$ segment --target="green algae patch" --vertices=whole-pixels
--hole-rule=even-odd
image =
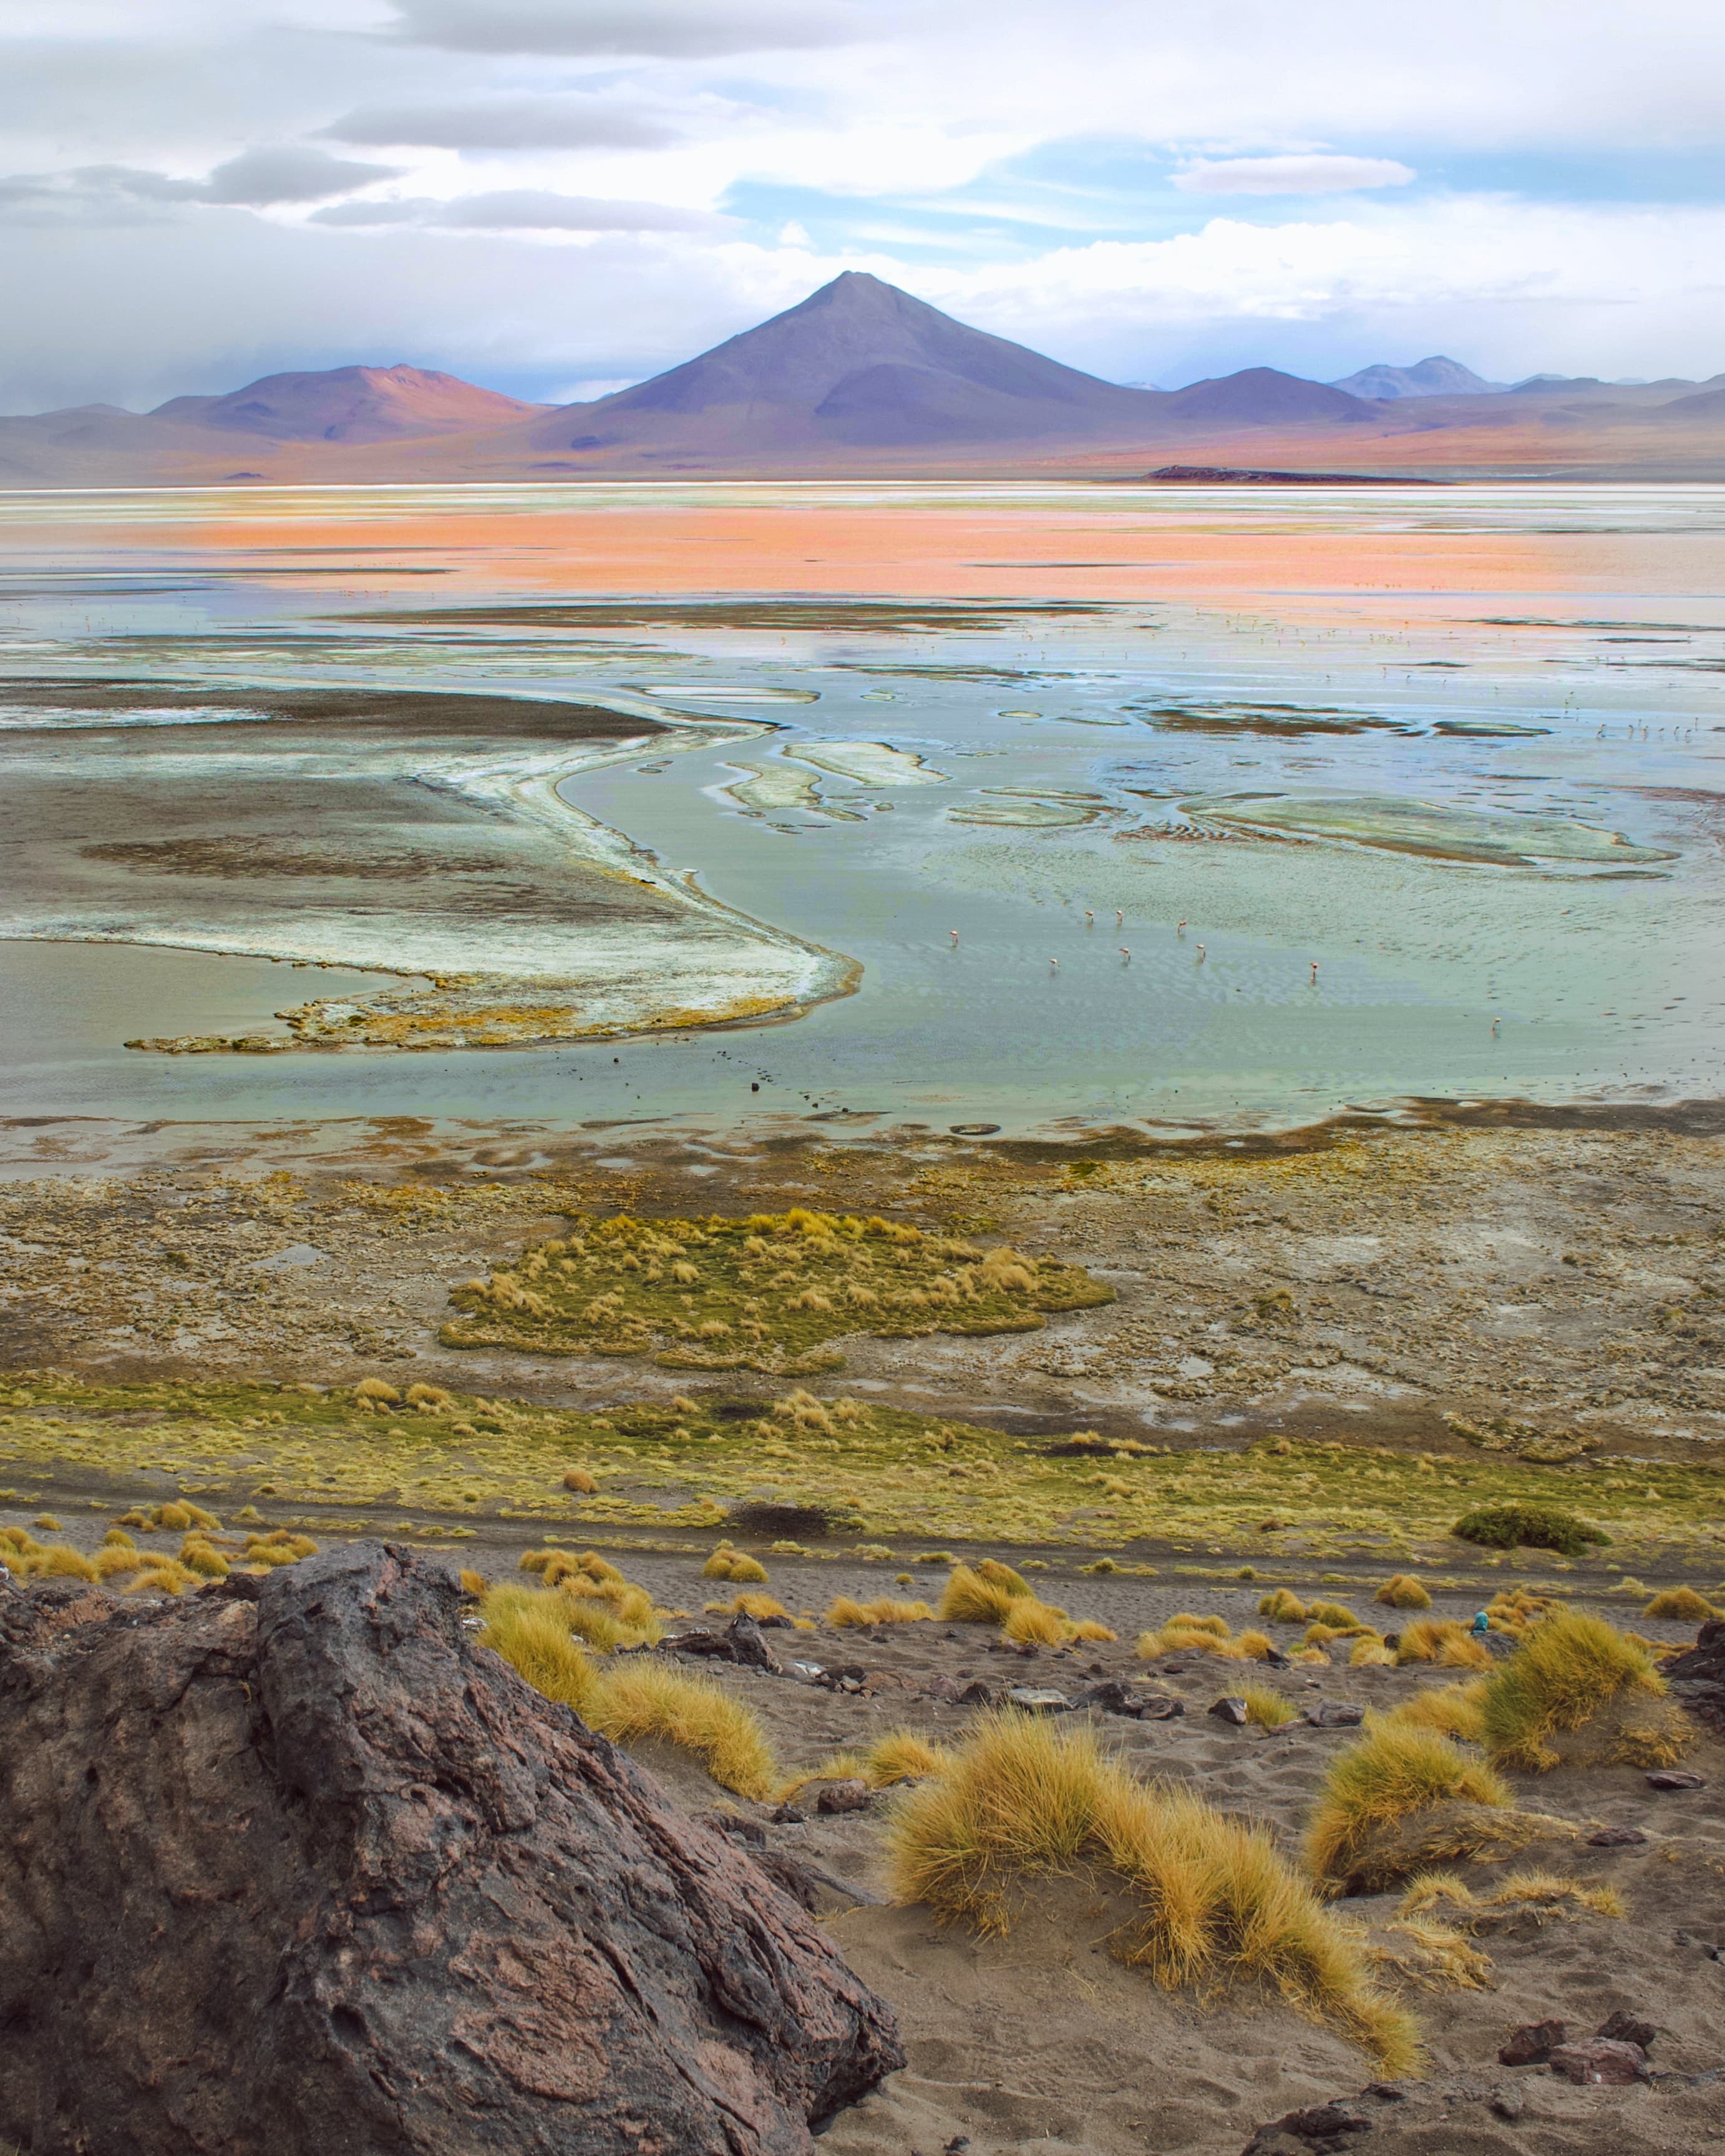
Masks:
[[[439,1338],[446,1347],[601,1356],[652,1355],[666,1367],[803,1375],[840,1363],[829,1343],[850,1335],[910,1338],[938,1332],[982,1335],[1038,1330],[1050,1315],[1111,1303],[1115,1292],[1079,1266],[870,1219],[795,1210],[782,1214],[653,1221],[576,1216],[566,1235],[530,1247],[516,1263],[457,1287]]]

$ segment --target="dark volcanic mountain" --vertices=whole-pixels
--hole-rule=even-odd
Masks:
[[[792,309],[669,372],[590,405],[574,407],[533,425],[531,437],[545,448],[593,451],[654,445],[711,454],[789,452],[824,444],[854,448],[921,448],[960,443],[1120,439],[1155,431],[1163,397],[1111,384],[965,325],[865,272],[846,272]]]
[[[268,376],[223,396],[180,396],[155,408],[148,417],[184,425],[218,429],[281,441],[376,442],[418,435],[465,433],[505,426],[547,409],[479,387],[445,373],[398,364],[388,369],[359,366]]]

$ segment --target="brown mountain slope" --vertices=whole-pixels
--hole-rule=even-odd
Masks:
[[[501,427],[552,408],[523,402],[444,373],[401,364],[386,369],[361,366],[268,376],[223,396],[182,396],[154,408],[149,418],[281,440],[364,442]]]

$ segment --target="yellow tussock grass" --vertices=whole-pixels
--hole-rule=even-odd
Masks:
[[[1511,1660],[1494,1672],[1480,1703],[1484,1742],[1495,1759],[1536,1772],[1558,1765],[1562,1756],[1549,1741],[1558,1733],[1574,1734],[1603,1716],[1612,1724],[1595,1750],[1599,1762],[1647,1766],[1668,1765],[1686,1748],[1693,1735],[1679,1715],[1665,1705],[1666,1687],[1646,1649],[1626,1639],[1604,1620],[1568,1609],[1555,1613],[1529,1631]]]
[[[459,1572],[459,1583],[463,1594],[476,1599],[483,1598],[490,1590],[490,1582],[480,1573],[474,1569],[464,1568]]]
[[[1349,1653],[1348,1661],[1350,1666],[1394,1666],[1397,1658],[1394,1650],[1388,1647],[1379,1636],[1366,1634],[1355,1640]]]
[[[1328,1601],[1321,1601],[1307,1605],[1307,1616],[1311,1622],[1329,1627],[1338,1632],[1355,1631],[1363,1629],[1363,1620],[1347,1605]]]
[[[354,1388],[354,1397],[360,1401],[382,1405],[395,1405],[400,1404],[402,1396],[398,1389],[380,1378],[369,1377],[360,1381]]]
[[[1497,1912],[1531,1913],[1537,1922],[1588,1913],[1620,1921],[1628,1915],[1623,1895],[1610,1885],[1584,1883],[1568,1875],[1536,1870],[1512,1873],[1491,1894],[1478,1894],[1455,1873],[1440,1870],[1425,1872],[1409,1882],[1398,1911],[1404,1918],[1441,1910],[1465,1929],[1497,1929]]]
[[[91,1561],[96,1577],[103,1580],[126,1576],[146,1568],[155,1562],[133,1547],[105,1546],[94,1553]]]
[[[316,1553],[318,1546],[311,1537],[280,1528],[263,1535],[254,1535],[244,1537],[244,1560],[251,1565],[275,1567],[292,1563]]]
[[[578,1467],[572,1467],[564,1471],[561,1479],[562,1487],[568,1491],[586,1495],[594,1494],[599,1487],[597,1480],[591,1472]]]
[[[623,1745],[657,1738],[698,1756],[716,1783],[752,1800],[766,1798],[776,1780],[769,1743],[752,1710],[706,1680],[687,1676],[649,1656],[633,1659],[614,1669],[601,1671],[572,1631],[572,1617],[603,1604],[578,1601],[558,1591],[511,1584],[492,1589],[482,1605],[486,1626],[480,1637],[541,1693],[570,1707],[593,1727]]]
[[[1373,1958],[1380,1969],[1403,1980],[1433,1991],[1459,1989],[1487,1990],[1496,1989],[1494,1965],[1489,1956],[1473,1945],[1451,1925],[1436,1918],[1414,1916],[1393,1922],[1385,1929],[1395,1943],[1375,1949]]]
[[[1263,1596],[1258,1605],[1258,1614],[1269,1620],[1281,1623],[1299,1623],[1307,1620],[1308,1612],[1299,1597],[1286,1588],[1277,1588]]]
[[[786,1784],[778,1793],[780,1801],[791,1802],[801,1790],[817,1782],[852,1778],[863,1779],[872,1789],[882,1789],[909,1781],[939,1777],[950,1770],[954,1754],[919,1732],[896,1727],[874,1738],[863,1747],[847,1749],[828,1758],[819,1767]]]
[[[1068,1636],[1072,1643],[1112,1643],[1117,1639],[1117,1633],[1096,1620],[1080,1620],[1069,1625]]]
[[[1698,1624],[1708,1621],[1720,1614],[1707,1599],[1691,1587],[1683,1586],[1656,1593],[1640,1613],[1645,1618]]]
[[[939,1620],[949,1623],[972,1623],[999,1625],[1004,1622],[1014,1601],[1030,1593],[1027,1585],[1020,1581],[1019,1589],[1013,1589],[996,1579],[985,1577],[983,1568],[957,1565],[949,1575],[937,1612]]]
[[[128,1594],[156,1592],[176,1596],[202,1584],[196,1576],[171,1558],[162,1555],[150,1558],[146,1568],[134,1575],[125,1591]]]
[[[1242,1688],[1239,1696],[1245,1701],[1248,1722],[1269,1729],[1281,1727],[1298,1718],[1297,1710],[1284,1696],[1267,1686],[1247,1685]]]
[[[1064,1644],[1069,1634],[1065,1612],[1035,1598],[1019,1598],[1013,1601],[1001,1630],[1004,1637],[1018,1644],[1057,1645]]]
[[[1422,1689],[1388,1713],[1373,1719],[1405,1727],[1424,1728],[1466,1742],[1480,1743],[1484,1736],[1480,1707],[1487,1680],[1477,1678],[1448,1686]]]
[[[866,1603],[843,1596],[834,1599],[825,1614],[825,1623],[839,1628],[908,1623],[931,1620],[933,1614],[926,1602],[885,1597]]]
[[[32,1575],[41,1578],[64,1578],[95,1581],[99,1576],[95,1564],[81,1553],[66,1546],[52,1546],[26,1559],[24,1568]]]
[[[1490,1650],[1483,1642],[1473,1637],[1467,1628],[1453,1620],[1420,1619],[1402,1630],[1396,1656],[1399,1664],[1430,1663],[1442,1666],[1489,1670],[1496,1666]]]
[[[1432,1598],[1422,1583],[1413,1575],[1398,1573],[1387,1579],[1377,1590],[1373,1599],[1378,1603],[1400,1610],[1425,1610],[1432,1608]]]
[[[656,1738],[699,1757],[714,1782],[750,1800],[766,1800],[778,1779],[769,1743],[759,1721],[746,1704],[732,1697],[709,1679],[688,1676],[652,1657],[641,1657],[605,1673],[593,1722],[603,1732],[623,1745]]]
[[[1325,1779],[1307,1831],[1305,1851],[1308,1867],[1318,1879],[1344,1880],[1371,1836],[1409,1814],[1445,1803],[1462,1802],[1496,1809],[1510,1809],[1512,1799],[1507,1787],[1490,1767],[1466,1757],[1450,1739],[1435,1731],[1385,1720],[1369,1730],[1363,1740],[1337,1754]]]
[[[786,1618],[790,1614],[777,1599],[764,1593],[745,1591],[737,1594],[727,1602],[714,1602],[706,1605],[706,1614],[744,1614],[757,1621],[769,1618]]]
[[[703,1577],[737,1584],[764,1584],[768,1578],[767,1569],[754,1558],[727,1544],[721,1544],[707,1559],[702,1568]]]
[[[1142,1785],[1086,1731],[1060,1732],[1029,1717],[988,1716],[945,1774],[903,1799],[887,1826],[888,1856],[896,1897],[999,1935],[1010,1929],[1013,1896],[1038,1877],[1111,1874],[1137,1904],[1136,1917],[1112,1936],[1111,1951],[1166,1987],[1266,1983],[1299,2010],[1340,2028],[1371,2052],[1384,2071],[1406,2072],[1419,2059],[1412,2020],[1371,1984],[1359,1940],[1335,1919],[1260,1830],[1223,1815],[1183,1789]]]
[[[177,1559],[184,1568],[206,1579],[219,1579],[228,1578],[230,1568],[227,1558],[202,1535],[193,1533],[185,1537]]]

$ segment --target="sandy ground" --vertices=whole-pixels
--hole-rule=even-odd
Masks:
[[[827,1924],[855,1967],[892,2002],[904,2027],[911,2064],[881,2092],[835,2123],[821,2143],[836,2156],[932,2156],[965,2135],[978,2156],[1018,2149],[1236,2156],[1257,2125],[1294,2108],[1366,2091],[1374,2070],[1353,2047],[1266,1996],[1166,1994],[1109,1958],[1105,1941],[1125,1915],[1104,1881],[1082,1876],[1048,1882],[1028,1897],[1020,1920],[1003,1940],[937,1927],[925,1911],[830,1896]],[[1634,1825],[1650,1836],[1643,1846],[1603,1850],[1563,1840],[1540,1843],[1510,1866],[1461,1866],[1483,1892],[1507,1871],[1541,1865],[1623,1892],[1630,1915],[1527,1927],[1484,1940],[1494,1965],[1490,1990],[1433,1992],[1402,1986],[1425,2029],[1432,2071],[1362,2102],[1375,2123],[1369,2148],[1455,2156],[1501,2150],[1532,2156],[1683,2156],[1725,2142],[1725,2080],[1694,2082],[1724,2062],[1725,1969],[1704,1951],[1725,1941],[1725,1748],[1710,1741],[1689,1761],[1709,1782],[1702,1791],[1659,1796],[1630,1768],[1515,1778],[1518,1802],[1593,1830]],[[784,1757],[804,1763],[895,1726],[959,1738],[974,1711],[907,1694],[937,1674],[1078,1691],[1098,1672],[1130,1675],[1184,1702],[1183,1717],[1150,1723],[1099,1714],[1095,1726],[1142,1777],[1190,1780],[1219,1806],[1265,1820],[1290,1851],[1328,1762],[1353,1733],[1296,1723],[1276,1732],[1226,1727],[1206,1712],[1238,1680],[1238,1665],[1187,1662],[1177,1675],[1137,1663],[1127,1643],[1021,1660],[980,1629],[918,1625],[869,1634],[770,1635],[778,1653],[867,1669],[868,1696],[834,1695],[788,1676],[719,1671],[761,1714]],[[1662,2077],[1645,2090],[1578,2089],[1540,2067],[1502,2068],[1496,2054],[1515,2025],[1554,2017],[1589,2035],[1620,2007],[1653,2020],[1661,2031],[1651,2055]],[[870,1895],[885,1896],[880,1832],[895,1799],[883,1795],[868,1814],[775,1825],[768,1809],[723,1795],[684,1762],[653,1761],[691,1809],[717,1807],[762,1822],[770,1846],[809,1861]],[[1430,1671],[1335,1670],[1271,1671],[1267,1681],[1304,1711],[1327,1699],[1388,1707],[1432,1679]],[[1397,1894],[1352,1900],[1345,1912],[1391,1950]]]

